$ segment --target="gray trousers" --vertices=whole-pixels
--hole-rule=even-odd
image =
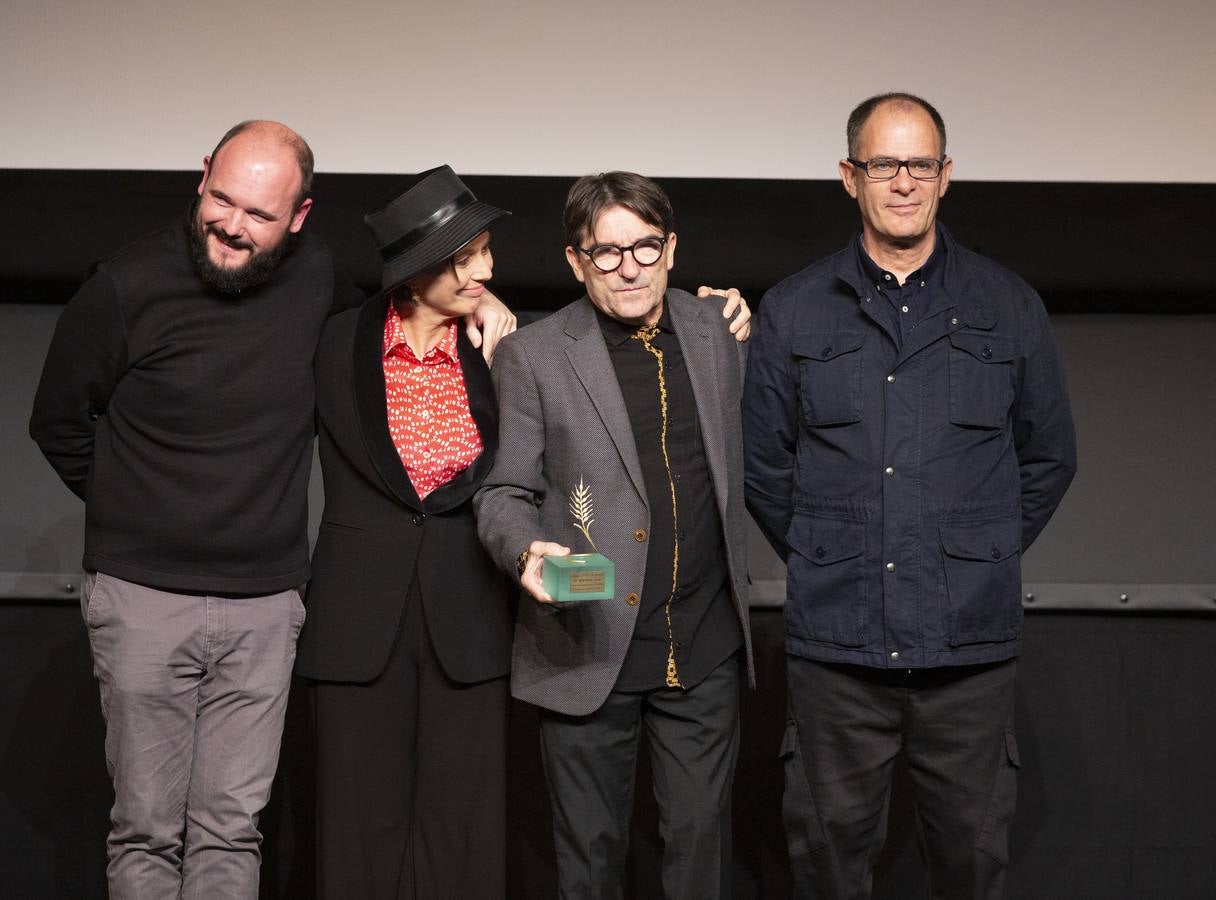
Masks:
[[[647,738],[664,847],[662,878],[665,896],[674,900],[711,900],[730,896],[733,877],[731,830],[731,792],[739,744],[739,661],[734,654],[697,685],[689,689],[665,688],[636,693],[612,692],[599,710],[588,716],[568,716],[540,709],[540,725],[545,773],[552,810],[560,897],[605,900],[623,897],[623,878],[633,804],[638,747],[643,732]]]
[[[257,597],[229,597],[174,593],[142,586],[101,573],[86,573],[82,588],[82,611],[87,625],[106,726],[105,753],[115,792],[108,846],[110,900],[213,900],[258,897],[261,834],[256,819],[267,802],[277,764],[296,641],[305,614],[298,589]]]

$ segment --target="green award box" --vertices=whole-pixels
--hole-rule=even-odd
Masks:
[[[587,601],[611,599],[615,591],[615,564],[599,552],[589,532],[594,519],[591,485],[580,475],[579,484],[569,492],[569,510],[574,520],[572,524],[586,539],[594,552],[559,556],[546,556],[543,561],[541,577],[544,590],[558,603],[574,603]]]
[[[588,553],[563,556],[548,556],[543,559],[542,580],[545,591],[558,603],[567,603],[611,599],[615,591],[615,564],[599,553]]]

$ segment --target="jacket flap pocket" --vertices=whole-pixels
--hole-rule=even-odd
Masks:
[[[864,523],[857,522],[815,518],[810,521],[808,540],[798,546],[805,547],[804,553],[811,562],[818,565],[829,565],[859,556],[863,553],[865,541]]]
[[[942,545],[946,554],[952,557],[969,560],[999,562],[1015,555],[1020,549],[1020,522],[991,522],[991,523],[942,525],[940,529]]]
[[[792,341],[792,352],[795,356],[809,360],[828,361],[860,349],[864,345],[866,335],[862,332],[802,332],[795,335]]]
[[[953,347],[966,353],[982,363],[997,363],[1010,362],[1014,357],[1014,344],[1012,339],[1003,335],[954,332],[948,336]]]

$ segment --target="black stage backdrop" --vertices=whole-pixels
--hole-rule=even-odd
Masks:
[[[1216,185],[954,182],[942,206],[941,216],[961,243],[1011,268],[1039,290],[1051,313],[1196,313],[1216,311],[1216,282],[1205,250],[1216,200]],[[94,261],[183,212],[199,181],[198,173],[140,171],[0,170],[0,194],[9,213],[0,225],[0,303],[65,303]],[[857,207],[835,180],[661,179],[672,200],[680,242],[673,283],[686,287],[680,276],[742,289],[755,302],[775,281],[840,248],[857,228]],[[465,180],[480,198],[516,213],[495,229],[496,289],[513,308],[550,311],[580,294],[564,261],[560,221],[564,194],[573,179],[557,177],[470,176]],[[362,214],[393,194],[402,175],[320,174],[315,178],[315,204],[308,225],[327,240],[361,286],[372,287],[378,283],[378,258],[361,222]]]

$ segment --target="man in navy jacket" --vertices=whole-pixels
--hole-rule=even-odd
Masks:
[[[748,508],[787,565],[787,651],[791,719],[784,743],[787,833],[798,896],[869,897],[872,867],[884,840],[892,764],[902,751],[910,772],[933,896],[1002,897],[1018,762],[1012,722],[1013,688],[1022,621],[1019,559],[1053,514],[1075,472],[1075,442],[1064,372],[1042,302],[1030,286],[1000,266],[958,245],[935,217],[951,173],[942,118],[928,102],[907,94],[886,94],[864,101],[848,119],[849,156],[839,164],[844,187],[861,208],[862,230],[847,248],[782,281],[764,297],[750,357],[743,410]]]

